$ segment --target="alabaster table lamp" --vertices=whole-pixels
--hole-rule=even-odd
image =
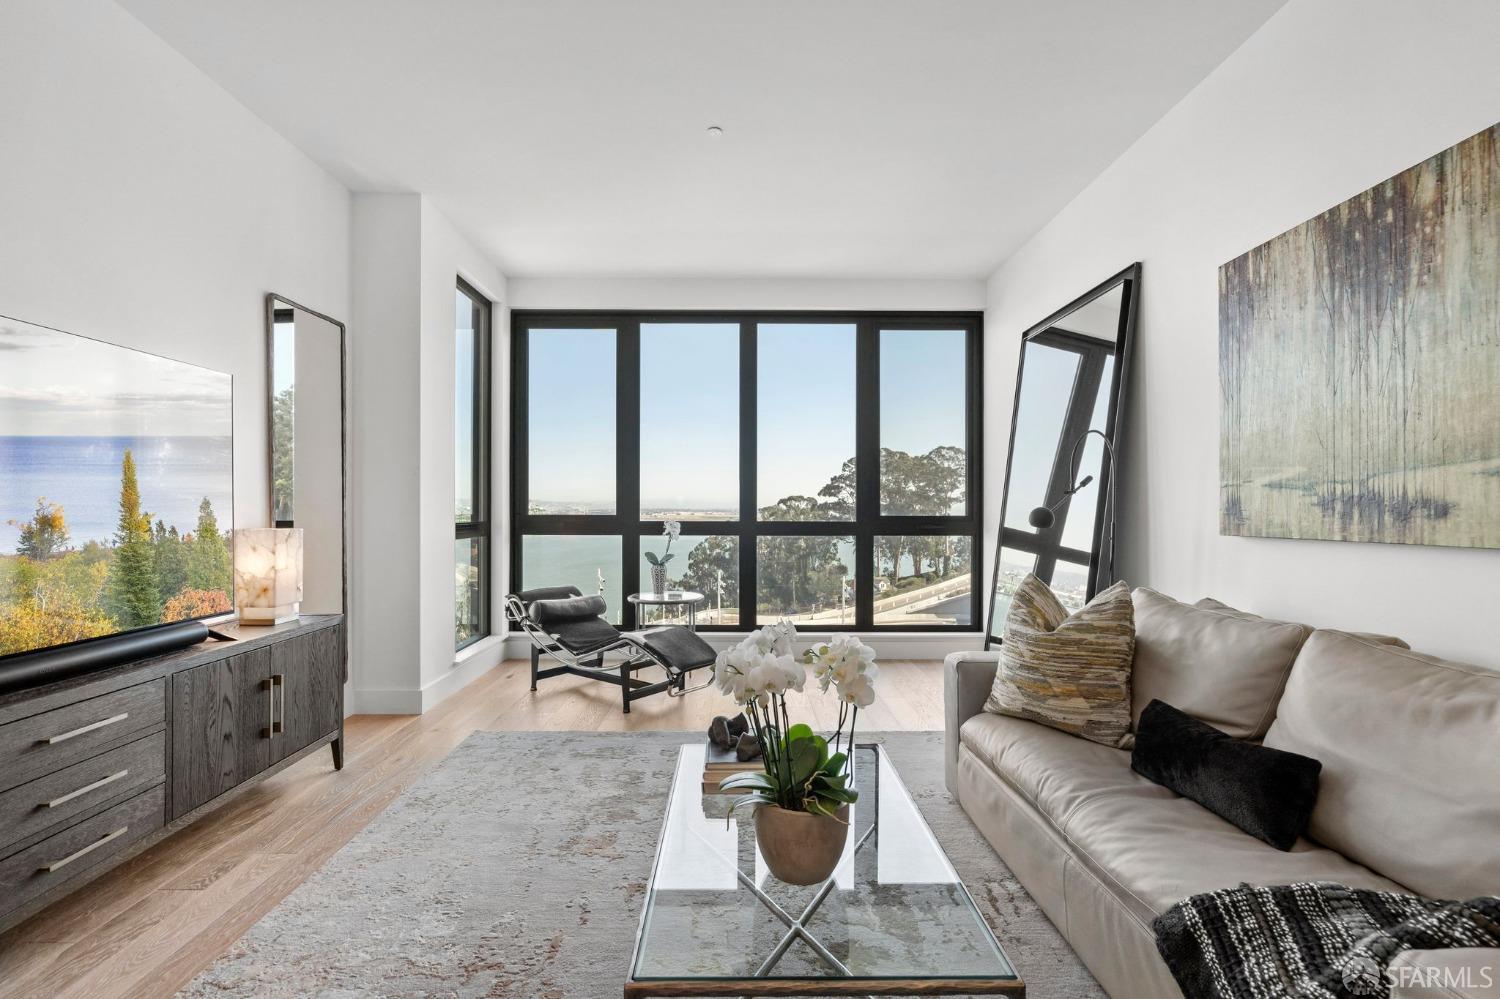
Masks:
[[[303,531],[299,528],[247,528],[234,531],[234,576],[235,604],[240,625],[274,625],[296,620],[299,616],[303,585]]]

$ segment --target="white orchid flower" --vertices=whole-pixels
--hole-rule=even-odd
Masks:
[[[872,704],[875,698],[875,689],[865,675],[857,675],[852,679],[839,687],[839,696],[842,701],[853,705],[857,708],[865,708]]]
[[[681,531],[681,526],[680,522],[672,521],[666,521],[664,524],[663,536],[675,541],[679,538]]]

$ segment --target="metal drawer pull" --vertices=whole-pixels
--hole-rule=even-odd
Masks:
[[[99,839],[64,858],[42,866],[39,870],[44,872],[51,873],[60,869],[123,835],[128,831],[128,827],[122,827],[105,835]]]
[[[276,687],[281,689],[281,698],[280,717],[273,720],[272,729],[273,733],[280,733],[284,731],[286,686],[284,674],[274,674],[272,678],[273,692],[273,719],[274,717],[274,704]]]
[[[127,776],[129,772],[128,769],[119,771],[50,801],[45,803],[45,807],[52,808],[58,807],[81,796],[110,784]]]
[[[264,688],[268,693],[268,725],[262,732],[262,737],[268,739],[272,737],[276,731],[275,706],[275,678],[267,678],[264,683]]]
[[[41,741],[47,744],[56,744],[73,738],[120,722],[128,719],[130,713],[126,712],[86,725],[76,729],[46,738]]]

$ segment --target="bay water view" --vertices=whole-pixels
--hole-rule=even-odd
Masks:
[[[72,545],[79,548],[91,541],[112,545],[119,520],[120,480],[124,452],[131,449],[136,466],[142,508],[154,523],[159,520],[183,534],[193,531],[198,520],[200,503],[207,498],[217,513],[221,530],[228,530],[232,522],[232,437],[158,436],[154,437],[37,435],[0,437],[0,554],[14,554],[21,531],[41,498],[63,509]]]

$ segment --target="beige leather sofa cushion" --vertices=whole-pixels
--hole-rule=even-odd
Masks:
[[[1120,890],[1120,898],[1147,924],[1174,904],[1194,894],[1249,883],[1269,886],[1301,881],[1332,880],[1355,887],[1393,891],[1405,890],[1399,885],[1329,849],[1301,839],[1289,853],[1278,850],[1246,834],[1186,798],[1165,799],[1102,794],[1085,801],[1071,815],[1067,835],[1079,859]]]
[[[1026,720],[987,713],[970,718],[960,729],[960,742],[1023,796],[1061,831],[1066,832],[1069,816],[1082,802],[1099,793],[1114,793],[1157,798],[1172,798],[1173,792],[1138,775],[1130,769],[1130,752],[1094,743]]]
[[[1324,765],[1308,835],[1422,894],[1443,899],[1500,893],[1500,673],[1378,644],[1344,633],[1319,630],[1309,639],[1296,664],[1265,745],[1318,758]]]
[[[1193,606],[1202,609],[1216,610],[1249,620],[1271,620],[1252,613],[1234,608],[1211,597],[1205,597],[1195,602]],[[1369,632],[1349,632],[1357,636],[1366,638],[1377,643],[1409,649],[1410,645],[1398,637]],[[1314,629],[1309,625],[1300,625],[1310,634]],[[1278,623],[1296,623],[1294,622],[1274,622]]]
[[[1146,588],[1134,590],[1136,636],[1132,702],[1133,726],[1152,699],[1160,699],[1236,738],[1260,738],[1267,731],[1291,666],[1309,632],[1304,625],[1253,618],[1234,612],[1195,607]]]

